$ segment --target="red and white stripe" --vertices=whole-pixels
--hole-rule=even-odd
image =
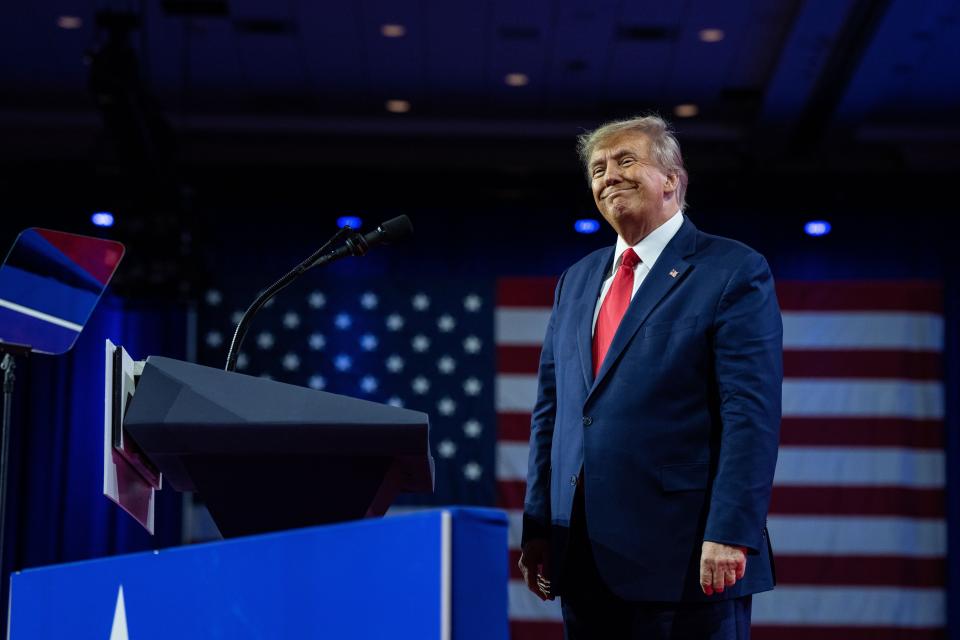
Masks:
[[[929,282],[893,281],[889,282],[788,282],[777,285],[784,323],[784,375],[781,444],[768,523],[777,563],[778,588],[753,599],[753,636],[759,640],[835,640],[933,639],[945,637],[945,560],[947,540],[945,513],[944,402],[942,359],[944,327],[941,286]],[[499,501],[510,517],[511,579],[509,590],[511,627],[514,640],[558,639],[563,637],[558,603],[543,603],[526,590],[516,569],[526,474],[530,414],[536,395],[536,372],[556,280],[549,278],[518,278],[500,280],[496,313],[498,442],[497,471]]]

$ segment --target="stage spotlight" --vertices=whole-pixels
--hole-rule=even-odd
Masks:
[[[829,222],[820,220],[818,221],[812,221],[805,223],[804,230],[807,235],[814,236],[820,236],[827,235],[831,230],[831,226]]]
[[[360,228],[362,224],[361,218],[354,216],[342,216],[337,219],[337,227],[342,228],[348,226],[355,230]]]
[[[102,227],[111,227],[114,223],[114,216],[108,212],[97,212],[91,215],[91,221],[94,225]]]
[[[594,219],[581,219],[576,221],[574,226],[576,231],[583,234],[591,234],[596,232],[600,229],[600,225],[598,221]]]

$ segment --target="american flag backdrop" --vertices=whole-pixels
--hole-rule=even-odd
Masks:
[[[769,528],[777,563],[778,589],[754,598],[754,638],[764,639],[925,640],[945,637],[945,477],[942,368],[943,322],[941,288],[929,282],[790,282],[777,285],[784,318],[785,361],[784,416]],[[283,292],[254,320],[237,367],[245,373],[425,411],[431,415],[431,446],[437,465],[437,494],[404,497],[398,510],[445,504],[500,505],[510,515],[509,604],[513,639],[562,638],[558,604],[540,602],[522,586],[516,571],[531,409],[536,395],[536,370],[556,280],[552,278],[506,278],[499,281],[448,279],[438,274],[429,279],[341,283]],[[204,365],[222,366],[233,327],[251,296],[249,290],[224,284],[208,291],[198,314],[198,358]]]
[[[781,442],[769,520],[770,537],[776,557],[777,590],[753,598],[753,636],[759,640],[927,640],[945,637],[945,557],[946,553],[944,411],[941,356],[944,332],[942,290],[936,283],[892,282],[788,282],[777,285],[784,323],[785,372]],[[510,279],[499,282],[496,311],[498,444],[497,473],[499,503],[511,514],[510,611],[513,640],[562,639],[559,605],[542,602],[524,589],[516,566],[526,470],[530,414],[536,395],[536,371],[556,279]]]

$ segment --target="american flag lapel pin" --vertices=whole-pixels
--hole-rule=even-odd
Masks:
[[[676,269],[672,269],[669,273],[669,274],[672,278],[676,278],[678,276],[678,272]]]

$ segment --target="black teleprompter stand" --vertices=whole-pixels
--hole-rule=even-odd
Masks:
[[[6,503],[9,466],[9,447],[12,417],[12,408],[15,378],[16,356],[28,356],[31,351],[29,346],[0,342],[0,352],[2,359],[0,363],[3,379],[2,385],[3,397],[2,428],[0,435],[0,576],[4,576],[3,557],[4,543]]]

